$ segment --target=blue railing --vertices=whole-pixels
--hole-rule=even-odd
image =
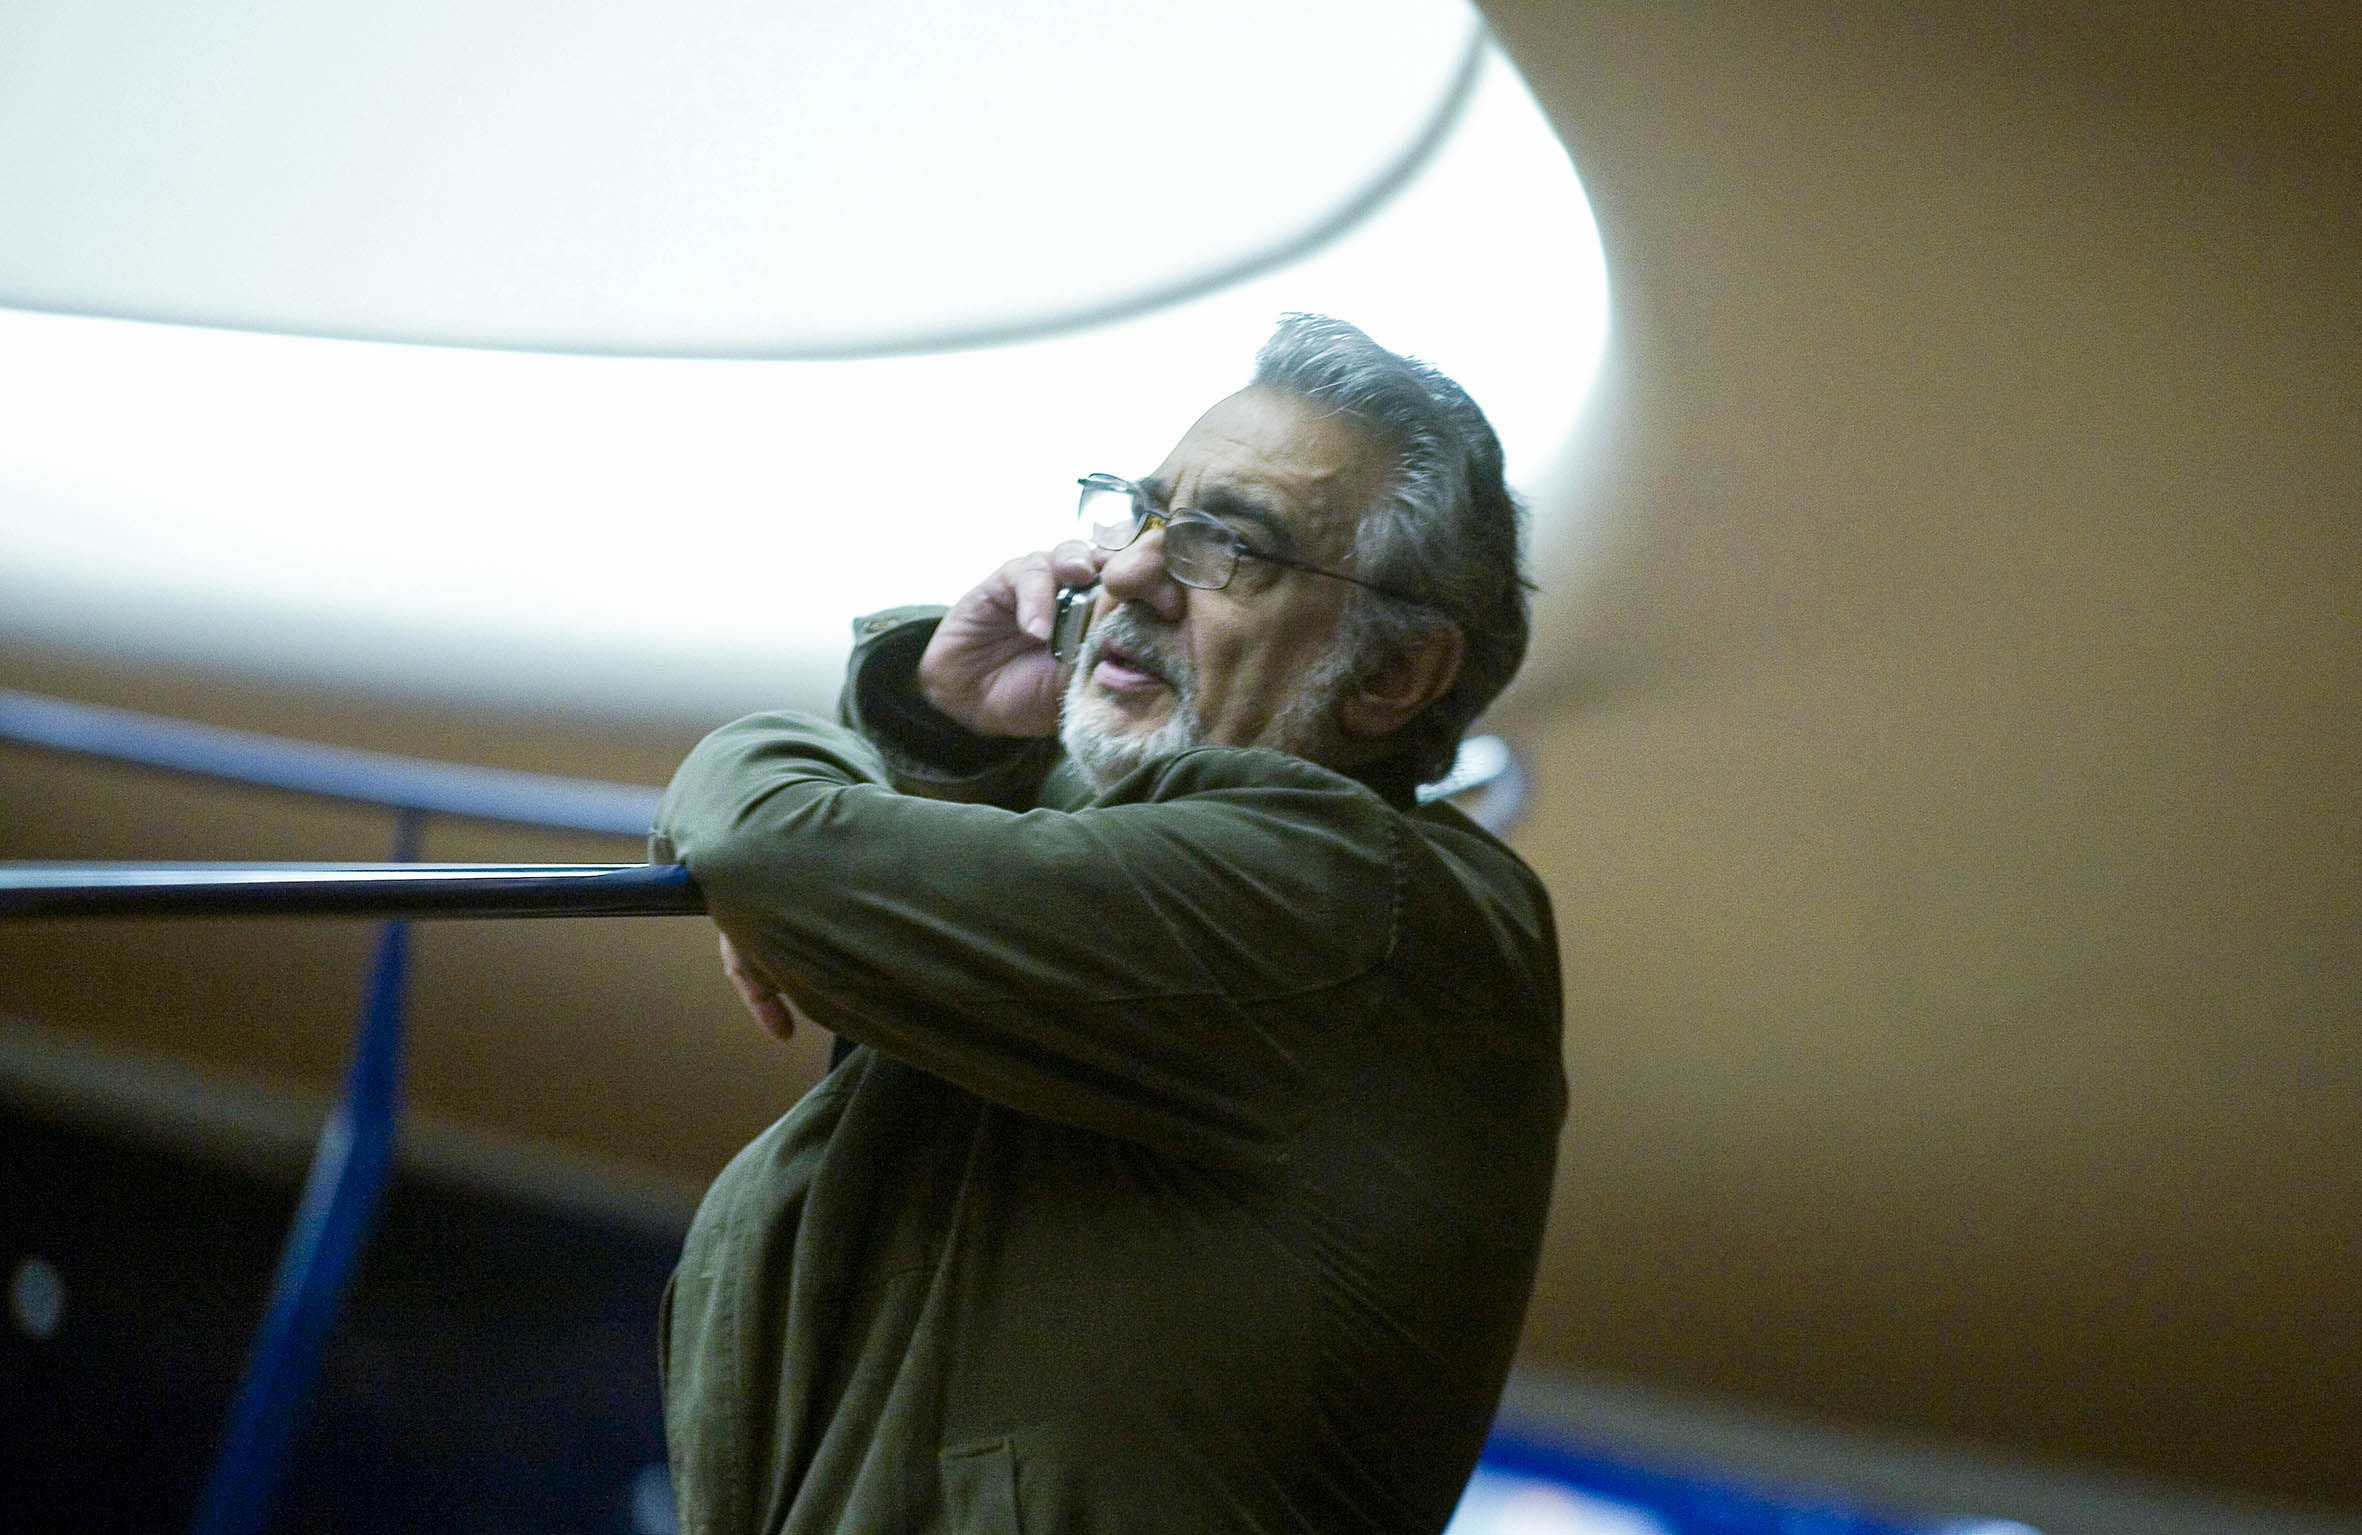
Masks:
[[[437,816],[638,838],[651,826],[659,790],[441,763],[205,726],[0,689],[0,740],[171,772],[390,809],[396,815],[393,862],[385,864],[17,864],[0,877],[0,916],[304,914],[386,918],[367,968],[357,1040],[342,1099],[324,1124],[212,1474],[191,1525],[201,1535],[250,1535],[264,1528],[351,1272],[383,1199],[399,1131],[410,917],[689,914],[703,909],[686,870],[676,865],[426,865],[415,863],[425,818]]]
[[[0,917],[144,916],[149,917],[295,915],[357,918],[490,917],[695,914],[705,910],[699,893],[682,865],[335,863],[23,863],[0,867]]]
[[[0,688],[0,740],[173,772],[411,813],[641,838],[651,826],[660,791],[652,788],[436,762],[214,727]]]

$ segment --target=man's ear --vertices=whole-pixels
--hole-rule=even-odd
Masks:
[[[1370,740],[1392,735],[1447,692],[1456,680],[1465,652],[1465,638],[1458,625],[1447,620],[1432,624],[1420,637],[1369,678],[1364,679],[1347,692],[1337,711],[1338,724],[1346,735]]]

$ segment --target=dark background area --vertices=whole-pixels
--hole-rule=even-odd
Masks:
[[[655,1312],[678,1242],[463,1189],[399,1171],[333,1337],[272,1527],[290,1531],[644,1531],[669,1528],[669,1500],[657,1500],[664,1454],[654,1351]],[[55,1334],[41,1339],[12,1324],[0,1336],[0,1494],[12,1531],[151,1532],[185,1526],[205,1482],[299,1188],[294,1176],[191,1159],[106,1129],[49,1120],[10,1106],[0,1121],[0,1260],[12,1275],[28,1257],[47,1261],[62,1279],[63,1304]]]

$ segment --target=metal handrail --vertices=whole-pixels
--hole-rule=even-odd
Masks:
[[[402,1032],[408,973],[408,917],[695,913],[703,903],[680,865],[420,865],[415,862],[425,816],[432,815],[637,838],[651,827],[660,790],[444,763],[236,731],[0,688],[0,741],[209,779],[386,808],[397,815],[393,864],[17,864],[0,867],[0,917],[308,914],[385,918],[365,978],[358,1037],[343,1096],[323,1127],[211,1477],[191,1522],[198,1535],[252,1535],[264,1529],[341,1300],[390,1178],[401,1108]]]
[[[116,916],[173,917],[294,915],[384,919],[652,915],[695,915],[706,907],[686,868],[680,864],[16,863],[0,865],[0,918]]]

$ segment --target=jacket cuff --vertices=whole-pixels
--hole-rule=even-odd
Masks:
[[[855,642],[839,704],[840,721],[878,748],[896,788],[931,798],[1015,806],[1027,802],[1058,753],[1056,741],[984,736],[973,733],[929,705],[921,695],[916,674],[918,663],[945,609],[927,606],[896,608],[855,620]]]

